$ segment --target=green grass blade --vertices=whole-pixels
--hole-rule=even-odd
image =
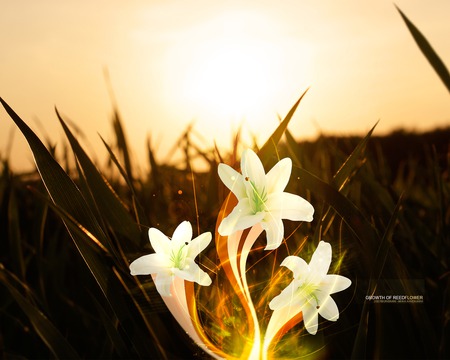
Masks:
[[[81,224],[62,208],[52,202],[43,194],[34,188],[30,188],[30,191],[38,198],[55,212],[64,222],[69,231],[83,241],[88,245],[98,254],[107,255],[109,254],[109,250],[85,228]]]
[[[105,235],[89,208],[84,198],[75,184],[49,152],[38,137],[1,97],[0,101],[9,115],[24,135],[32,151],[38,171],[49,194],[53,201],[64,209],[70,214],[100,240],[105,240]]]
[[[47,203],[51,202],[48,196],[45,196],[46,202],[35,202],[35,209],[33,213],[33,222],[30,224],[31,232],[30,242],[35,250],[36,270],[33,271],[34,275],[38,280],[38,285],[36,291],[46,309],[48,308],[46,285],[49,273],[51,273],[46,265],[47,265],[46,255],[50,253],[52,247],[45,247],[48,236],[48,231],[46,231],[46,223],[51,220],[47,217],[48,213],[48,208]],[[28,184],[27,191],[27,195],[31,198],[31,186]]]
[[[366,148],[368,142],[377,124],[377,122],[368,133],[358,144],[353,151],[349,156],[344,163],[336,173],[333,178],[333,184],[337,190],[341,190],[344,185],[350,178],[355,169],[357,168]]]
[[[111,160],[117,168],[119,172],[123,178],[126,182],[130,190],[134,193],[134,189],[131,180],[128,176],[125,169],[124,168],[120,163],[119,159],[117,157],[114,153],[110,145],[104,140],[102,136],[99,137],[102,141],[104,145],[107,150]]]
[[[357,207],[346,197],[334,188],[306,170],[297,166],[293,166],[293,178],[297,177],[301,184],[336,210],[358,239],[361,244],[377,244],[379,241],[379,237],[376,230]]]
[[[138,197],[135,190],[134,186],[125,169],[121,165],[119,161],[114,153],[111,148],[104,139],[100,136],[101,139],[109,154],[111,160],[115,165],[126,182],[130,191],[132,195],[133,203],[133,207],[135,215],[136,220],[139,225],[147,225],[147,221],[145,213],[141,204],[138,200]]]
[[[142,304],[134,299],[134,297],[129,291],[127,286],[121,277],[116,277],[115,272],[106,266],[102,266],[102,270],[106,273],[108,277],[107,284],[100,284],[105,295],[114,313],[109,319],[105,319],[106,313],[99,314],[104,324],[109,336],[114,339],[114,345],[118,353],[125,354],[126,350],[123,344],[125,339],[122,336],[120,342],[116,337],[121,336],[117,329],[111,329],[113,319],[117,319],[125,334],[128,341],[133,344],[133,349],[138,353],[140,357],[147,357],[147,354],[155,354],[155,351],[149,348],[145,332],[132,336],[127,335],[127,331],[134,332],[139,327],[129,311],[123,297],[123,292],[120,287],[125,286],[128,294],[133,300],[137,310],[143,314],[142,309]],[[35,195],[43,201],[46,201],[49,207],[63,220],[70,232],[72,237],[76,236],[81,241],[82,241],[93,250],[94,254],[91,254],[90,259],[97,255],[97,260],[100,265],[105,264],[105,256],[108,256],[108,250],[73,218],[62,209],[52,203],[42,194],[32,189]],[[154,330],[151,327],[152,325],[159,329],[162,325],[155,312],[149,324],[151,334]],[[156,299],[152,298],[152,302],[162,301],[154,288],[149,297],[156,295]],[[134,356],[124,356],[124,358],[132,357]],[[122,271],[127,270],[122,267]]]
[[[136,251],[138,247],[140,238],[140,232],[138,227],[123,204],[107,181],[99,172],[94,164],[88,156],[63,120],[57,110],[56,112],[59,120],[69,141],[73,151],[77,158],[81,166],[93,199],[107,226],[114,230],[115,233],[122,241],[121,245],[128,251]]]
[[[379,236],[376,230],[357,207],[346,197],[342,194],[333,186],[325,182],[302,167],[301,168],[299,157],[297,154],[298,148],[297,143],[289,131],[285,131],[289,150],[294,164],[293,169],[293,174],[292,178],[297,178],[301,184],[336,210],[359,240],[361,244],[375,244],[379,242]],[[355,160],[358,153],[355,153],[354,157],[346,166],[343,171],[341,169],[342,174],[349,172],[349,168],[354,166]],[[342,181],[346,178],[343,176],[339,181]],[[363,151],[358,149],[358,152]]]
[[[419,30],[406,16],[396,5],[397,9],[409,30],[415,41],[418,46],[446,87],[450,93],[450,74],[448,70],[443,62],[437,54],[423,34]]]
[[[118,319],[114,317],[107,313],[103,306],[98,302],[95,296],[92,296],[92,301],[99,315],[100,319],[104,326],[106,332],[113,346],[120,358],[124,359],[132,357],[124,341],[117,328]]]
[[[104,233],[93,215],[79,190],[75,184],[51,155],[37,136],[13,110],[0,97],[0,101],[3,105],[8,113],[24,135],[33,153],[39,173],[48,192],[53,202],[69,214],[91,234],[103,244],[107,241]],[[108,293],[109,280],[112,276],[111,271],[95,251],[82,239],[77,235],[69,231],[76,245],[83,258],[106,297]]]
[[[139,201],[131,179],[128,176],[124,168],[120,165],[119,161],[114,153],[111,148],[101,136],[99,136],[108,151],[111,160],[116,166],[122,176],[125,180],[131,193],[132,198],[133,202],[133,209],[137,224],[147,226],[148,222],[144,209]]]
[[[110,77],[109,70],[105,67],[104,74],[106,83],[113,106],[113,118],[112,120],[114,132],[116,136],[117,145],[119,152],[121,152],[125,166],[125,170],[129,179],[133,181],[132,166],[131,159],[129,149],[126,138],[124,129],[122,125],[122,122],[114,92]]]
[[[10,193],[8,205],[8,229],[11,260],[14,267],[15,273],[19,275],[20,279],[24,280],[26,271],[25,263],[21,240],[22,239],[20,225],[19,213],[16,195],[14,191],[11,191]]]
[[[114,129],[116,136],[118,148],[121,153],[122,153],[123,159],[125,165],[125,169],[128,178],[132,181],[133,177],[131,159],[128,145],[126,139],[125,133],[123,128],[121,119],[119,113],[117,109],[115,109],[113,123]]]
[[[149,175],[149,183],[154,192],[164,189],[164,179],[162,169],[155,157],[151,147],[150,140],[148,140],[147,145],[147,152],[151,171]],[[155,196],[153,200],[150,205],[155,212],[157,211],[163,214],[168,213],[168,209],[169,205],[165,200],[163,196]]]
[[[294,114],[298,106],[305,95],[307,93],[308,89],[304,91],[304,92],[290,110],[286,116],[262,147],[259,151],[258,155],[264,165],[267,165],[271,158],[273,153],[276,152],[276,147],[279,141],[286,130],[288,125]]]
[[[22,295],[18,289],[19,287],[28,288],[11,274],[0,264],[0,280],[8,289],[12,296],[25,314],[26,314],[36,332],[56,358],[61,359],[79,359],[80,357],[64,337],[47,317],[41,312],[37,306],[26,297]]]
[[[107,244],[106,236],[75,183],[70,178],[51,155],[37,136],[13,110],[0,98],[2,105],[24,135],[33,153],[39,173],[53,202],[83,227],[83,232],[75,231],[69,221],[66,226],[79,251],[98,284],[108,302],[127,333],[127,329],[131,333],[139,332],[140,336],[133,336],[129,338],[139,356],[146,357],[150,354],[155,354],[155,350],[144,335],[145,331],[134,318],[134,307],[140,304],[130,306],[129,299],[123,292],[122,286],[108,261],[103,253],[99,253],[86,238],[86,234],[90,234],[102,244]],[[129,270],[122,266],[117,269],[129,277]]]

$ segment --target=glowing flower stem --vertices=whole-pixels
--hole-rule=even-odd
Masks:
[[[183,329],[192,339],[197,345],[210,355],[216,359],[224,359],[208,348],[208,347],[200,337],[197,328],[194,324],[194,320],[191,316],[189,310],[187,298],[187,292],[185,288],[185,283],[184,279],[178,277],[174,277],[170,288],[171,294],[170,296],[162,296],[163,301],[176,320]],[[154,273],[152,277],[154,281],[156,276]]]
[[[229,236],[226,242],[227,248],[227,253],[230,267],[234,276],[240,292],[243,296],[248,297],[240,277],[240,271],[238,257],[239,259],[238,250],[240,242],[243,235],[243,230],[236,232]]]
[[[303,319],[300,307],[296,304],[295,304],[278,309],[273,312],[264,336],[264,340],[262,352],[262,359],[264,360],[268,359],[269,350],[272,343],[276,343],[275,339],[280,339],[288,330],[298,323]]]
[[[262,227],[258,225],[251,228],[250,231],[237,231],[227,236],[221,236],[218,232],[217,228],[222,219],[227,216],[236,204],[236,199],[230,194],[225,201],[219,214],[216,230],[216,241],[217,251],[223,268],[229,280],[246,311],[247,316],[252,319],[250,323],[253,338],[251,343],[245,348],[241,356],[244,359],[260,359],[261,337],[258,319],[250,294],[246,277],[246,264],[249,252],[254,243],[262,231]],[[244,242],[241,249],[242,242]]]
[[[250,229],[250,231],[246,237],[241,253],[240,258],[240,270],[242,285],[250,310],[254,326],[254,334],[253,345],[248,359],[255,360],[260,359],[261,345],[261,336],[258,318],[251,297],[247,281],[246,272],[246,265],[249,253],[257,238],[262,233],[263,229],[259,223]]]

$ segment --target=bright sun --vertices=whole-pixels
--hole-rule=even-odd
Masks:
[[[171,36],[172,42],[165,58],[165,88],[164,97],[173,114],[185,121],[194,121],[196,129],[208,140],[214,141],[221,146],[226,146],[239,128],[242,140],[248,143],[263,140],[274,131],[278,123],[278,114],[284,116],[297,99],[298,95],[310,85],[311,61],[307,45],[291,38],[288,31],[274,15],[261,12],[240,10],[236,11],[221,12],[216,16],[190,26],[185,26]],[[296,49],[296,55],[292,56],[292,49]]]
[[[273,50],[269,44],[260,41],[236,37],[229,37],[218,41],[213,40],[200,45],[196,54],[197,61],[192,62],[191,68],[186,74],[183,85],[185,94],[188,99],[224,116],[233,117],[245,117],[269,100],[278,84],[278,80],[274,77],[275,61],[270,55]]]
[[[193,116],[204,116],[229,123],[233,121],[237,123],[241,121],[250,122],[260,125],[259,121],[252,121],[264,113],[269,113],[275,123],[277,109],[270,107],[278,96],[284,79],[283,66],[285,60],[282,45],[274,41],[278,25],[264,14],[244,12],[228,12],[184,32],[177,44],[171,51],[170,69],[172,82],[176,82],[177,94],[172,93],[172,98],[178,97]]]

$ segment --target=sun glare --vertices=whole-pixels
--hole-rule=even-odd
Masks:
[[[172,81],[177,83],[177,96],[193,116],[213,118],[218,121],[225,121],[228,127],[231,121],[235,124],[252,122],[251,127],[260,126],[261,114],[269,115],[275,125],[277,111],[276,102],[282,89],[283,81],[286,77],[284,66],[284,44],[275,41],[279,32],[279,24],[265,14],[241,12],[226,13],[197,26],[196,28],[184,33],[179,42],[172,50],[169,63]]]
[[[259,41],[234,37],[234,38],[221,39],[217,42],[213,40],[202,44],[197,48],[196,59],[187,73],[183,85],[183,91],[187,99],[219,113],[223,116],[238,117],[245,116],[254,111],[257,107],[270,99],[278,82],[273,71],[277,68],[274,63],[275,59],[271,54],[272,50],[270,44]]]

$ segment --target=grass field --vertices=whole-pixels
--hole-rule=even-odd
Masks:
[[[1,349],[3,358],[208,358],[181,329],[166,308],[149,277],[136,279],[129,274],[129,262],[150,251],[146,229],[152,225],[170,234],[181,221],[188,220],[201,232],[214,230],[218,212],[228,192],[217,176],[217,163],[236,164],[242,145],[237,138],[232,151],[225,153],[215,149],[201,151],[189,140],[179,148],[186,157],[175,166],[159,163],[149,148],[149,173],[137,175],[119,118],[113,120],[117,137],[107,166],[95,166],[64,124],[71,150],[55,161],[37,137],[10,112],[31,145],[40,172],[12,174],[7,159],[3,159],[0,180],[0,232]],[[322,136],[311,142],[296,142],[288,130],[276,146],[265,147],[268,168],[279,158],[290,156],[295,166],[287,190],[305,198],[316,207],[312,223],[284,222],[287,240],[274,252],[264,252],[261,238],[249,256],[248,278],[253,299],[264,323],[268,315],[266,296],[272,280],[283,255],[299,252],[311,254],[320,239],[325,239],[333,245],[334,270],[351,279],[352,287],[333,296],[341,312],[338,322],[321,322],[317,336],[306,334],[301,322],[293,327],[273,349],[272,356],[279,358],[421,358],[448,357],[450,274],[449,269],[450,249],[450,178],[449,149],[450,129],[439,129],[433,132],[417,134],[398,131],[387,136],[345,137]],[[228,354],[238,357],[245,344],[248,321],[222,270],[213,241],[200,259],[204,269],[212,275],[213,286],[196,290],[200,323],[210,340]],[[208,165],[207,171],[199,172],[190,169],[196,158]],[[77,167],[66,165],[75,153]]]
[[[450,318],[450,127],[420,134],[398,131],[386,136],[376,136],[376,126],[364,137],[344,137],[322,136],[311,142],[297,142],[287,127],[303,95],[260,149],[242,142],[238,133],[229,150],[199,148],[187,130],[177,149],[184,156],[175,164],[161,163],[148,145],[148,167],[134,162],[121,120],[117,113],[112,122],[116,139],[110,144],[104,142],[109,155],[104,164],[95,164],[60,115],[56,114],[68,140],[57,156],[54,145],[43,143],[13,109],[0,97],[1,103],[30,146],[38,170],[26,174],[12,173],[7,155],[0,155],[0,357],[7,359],[86,358],[207,359],[212,357],[195,344],[206,343],[216,358],[238,359],[243,357],[284,359],[315,358],[392,359],[449,358]],[[238,239],[234,255],[230,257],[233,234],[223,235],[216,230],[233,200],[218,174],[218,165],[223,162],[237,169],[245,147],[254,148],[267,171],[282,158],[289,157],[294,165],[286,191],[301,196],[313,205],[315,212],[312,222],[284,221],[284,241],[276,250],[265,251],[266,238],[263,231],[249,249],[245,247],[256,225]],[[308,262],[321,240],[332,244],[331,272],[351,279],[351,287],[332,295],[339,308],[338,321],[327,321],[319,317],[319,329],[314,336],[296,316],[277,333],[276,340],[265,348],[259,336],[269,333],[272,310],[268,304],[293,278],[279,265],[287,255],[298,255]],[[148,228],[153,227],[171,235],[179,223],[186,220],[192,223],[194,235],[212,232],[212,241],[198,257],[197,261],[213,282],[208,286],[193,286],[183,282],[186,310],[169,311],[167,299],[158,292],[150,276],[131,276],[129,265],[137,258],[159,250],[149,245]],[[401,13],[415,41],[449,91],[450,76],[445,66],[417,28]],[[232,172],[233,176],[251,182],[253,201],[259,212],[266,211],[268,202],[264,187],[262,195],[255,188],[256,180]],[[183,311],[191,317],[194,330],[201,337],[194,342],[180,325]],[[314,280],[305,293],[318,304],[323,286]],[[181,271],[185,242],[171,259]],[[192,164],[203,162],[202,171],[196,171]],[[239,271],[229,269],[239,261]]]

